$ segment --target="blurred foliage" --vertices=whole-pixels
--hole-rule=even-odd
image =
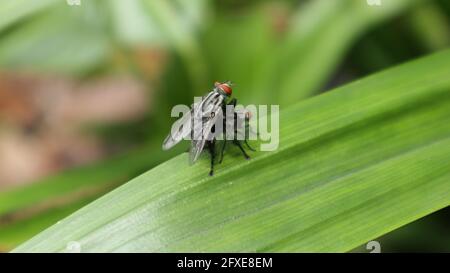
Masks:
[[[384,1],[381,7],[368,6],[365,1],[343,0],[336,1],[324,0],[249,1],[225,0],[218,1],[198,0],[81,0],[81,6],[69,6],[65,1],[51,0],[3,0],[0,9],[0,66],[2,70],[19,71],[30,71],[75,77],[81,81],[107,74],[130,73],[147,85],[152,100],[147,116],[133,124],[115,125],[100,125],[92,131],[103,136],[106,142],[135,141],[133,150],[96,164],[76,169],[45,179],[29,186],[0,194],[0,218],[27,210],[37,204],[51,202],[93,188],[104,189],[92,192],[89,197],[69,198],[57,215],[43,209],[29,218],[0,224],[0,249],[9,249],[55,222],[56,217],[46,217],[47,213],[63,217],[83,204],[86,198],[94,198],[178,153],[186,147],[180,147],[169,153],[163,153],[159,146],[172,121],[169,114],[171,106],[179,103],[190,104],[193,96],[204,94],[215,80],[232,80],[235,84],[235,95],[243,104],[262,103],[289,105],[337,85],[434,51],[450,47],[450,3],[445,0],[396,0]],[[161,52],[165,57],[162,65],[156,64],[156,68],[147,68],[148,63],[158,63],[153,59],[139,54],[143,50]],[[154,76],[153,69],[162,70],[160,76]],[[24,222],[28,228],[14,229]],[[7,236],[12,229],[17,233],[13,236]]]

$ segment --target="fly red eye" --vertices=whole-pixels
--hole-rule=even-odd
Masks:
[[[228,96],[231,96],[232,94],[232,88],[230,87],[231,86],[225,83],[221,84],[219,84],[218,87],[222,89]]]

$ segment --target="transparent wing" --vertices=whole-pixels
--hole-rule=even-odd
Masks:
[[[189,160],[191,164],[195,162],[198,158],[203,150],[206,142],[208,140],[212,140],[213,138],[211,131],[212,128],[217,120],[218,116],[214,116],[214,117],[208,119],[204,121],[204,126],[199,126],[198,128],[194,129],[194,136],[192,140],[191,141],[191,146],[189,156]],[[220,107],[219,110],[220,112]]]
[[[205,144],[207,140],[212,140],[214,137],[213,133],[211,132],[212,128],[217,122],[218,118],[222,116],[222,109],[221,107],[224,99],[223,96],[216,92],[211,92],[205,97],[200,106],[194,112],[194,126],[192,131],[192,135],[191,146],[189,156],[189,160],[191,164],[197,160],[204,148]]]
[[[171,131],[164,141],[162,146],[163,150],[167,150],[171,148],[177,144],[183,139],[187,137],[191,133],[192,121],[194,113],[198,110],[195,110],[201,105],[201,102],[193,103],[189,112],[184,114],[183,117],[176,121],[172,127]]]

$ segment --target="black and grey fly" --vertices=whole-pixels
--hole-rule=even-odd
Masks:
[[[232,93],[231,82],[222,83],[216,82],[214,88],[199,101],[193,104],[189,113],[185,114],[182,118],[176,121],[176,130],[173,130],[166,138],[163,143],[162,147],[165,151],[171,148],[182,140],[189,136],[191,137],[191,144],[189,152],[189,160],[192,165],[199,157],[202,151],[206,148],[209,152],[211,156],[210,176],[214,174],[214,167],[217,155],[216,145],[218,141],[217,135],[222,134],[223,138],[220,150],[220,158],[219,163],[222,163],[224,151],[228,142],[230,142],[238,147],[241,151],[246,159],[250,158],[242,144],[244,143],[249,149],[255,151],[250,146],[247,141],[249,125],[248,122],[250,118],[250,112],[240,111],[234,109],[238,100],[234,98],[230,100]],[[227,116],[227,106],[232,106],[233,112],[231,113],[232,117]],[[221,131],[216,125],[221,123]],[[244,136],[238,137],[243,132]],[[226,130],[232,130],[232,133]]]

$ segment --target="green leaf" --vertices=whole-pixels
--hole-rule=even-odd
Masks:
[[[209,162],[204,158],[193,166],[188,166],[186,153],[175,157],[100,198],[17,248],[13,252],[64,252],[68,243],[72,241],[80,242],[82,252],[145,251],[257,251],[318,251],[339,252],[348,251],[370,240],[450,204],[450,77],[450,49],[379,73],[282,110],[280,117],[280,148],[273,152],[256,152],[250,161],[245,161],[236,149],[229,149],[224,160],[212,178],[207,175]]]
[[[109,187],[113,184],[122,181],[139,172],[139,170],[155,164],[159,158],[153,151],[154,147],[141,148],[141,150],[133,151],[128,154],[115,157],[99,163],[67,171],[63,173],[38,181],[27,186],[7,191],[0,192],[0,219],[6,215],[15,213],[24,209],[28,209],[43,202],[48,202],[54,199],[60,199],[78,192],[105,187]]]
[[[37,1],[19,0],[2,0],[2,4],[0,8],[0,31],[9,26],[17,22],[26,17],[34,14],[41,11],[60,1],[55,0],[41,0]]]
[[[101,13],[97,15],[99,8],[97,2],[87,2],[80,6],[72,7],[65,5],[56,5],[45,12],[24,22],[18,27],[4,35],[0,44],[0,65],[5,68],[12,69],[24,69],[44,72],[86,74],[106,61],[112,51],[111,47],[108,43],[108,38],[104,32],[105,16]]]
[[[155,25],[151,18],[143,8],[143,4],[141,0],[131,0],[127,1],[117,0],[112,0],[107,2],[110,7],[112,15],[112,23],[115,35],[122,44],[129,45],[150,45],[153,43],[164,43],[162,35]]]
[[[98,196],[92,196],[94,197],[82,198],[67,205],[60,205],[55,207],[51,207],[36,215],[32,215],[26,218],[6,224],[0,223],[0,252],[5,252],[10,250],[29,239],[31,237],[35,235],[49,226],[54,224],[65,217],[92,201]]]
[[[160,143],[157,145],[147,145],[135,150],[92,165],[69,170],[57,175],[46,178],[26,186],[0,192],[0,252],[10,250],[75,211],[88,203],[84,200],[94,200],[114,188],[147,169],[155,166],[175,153],[165,153],[160,150]]]
[[[434,51],[435,50],[447,48],[450,44],[450,31],[449,20],[446,14],[437,3],[428,1],[412,11],[407,19],[413,32],[417,37],[420,43],[424,44],[424,47]]]

